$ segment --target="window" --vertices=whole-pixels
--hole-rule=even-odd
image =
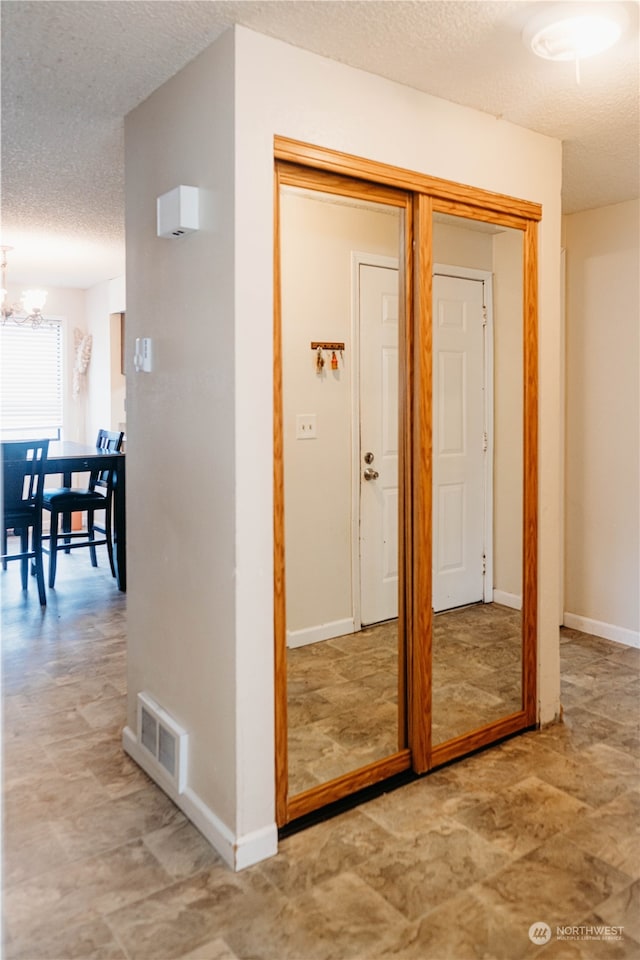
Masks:
[[[0,327],[0,361],[1,381],[0,392],[2,437],[7,438],[60,438],[63,418],[62,355],[62,328],[59,322],[51,321],[35,329],[29,325],[18,325],[10,323]]]

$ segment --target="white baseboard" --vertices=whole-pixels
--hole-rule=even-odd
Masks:
[[[563,616],[563,625],[583,632],[632,647],[640,648],[640,632],[584,617],[571,613],[565,612]]]
[[[355,626],[353,618],[347,618],[345,619],[321,624],[295,631],[287,631],[287,647],[292,648],[300,647],[305,645],[330,639],[355,632]]]
[[[276,823],[256,831],[251,832],[240,837],[236,843],[235,870],[239,871],[277,854],[278,838]]]
[[[182,811],[216,850],[231,869],[239,871],[277,853],[277,827],[275,823],[237,838],[232,832],[199,797],[191,788],[187,787],[179,795],[170,780],[161,776],[157,768],[149,761],[145,750],[141,748],[133,731],[128,726],[123,730],[122,743],[125,751],[158,785]]]
[[[498,604],[517,610],[522,610],[522,596],[513,594],[493,588],[493,601]]]

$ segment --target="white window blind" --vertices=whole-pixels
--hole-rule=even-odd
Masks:
[[[28,324],[20,326],[10,322],[0,328],[0,369],[1,373],[0,396],[0,424],[4,438],[56,438],[60,436],[63,415],[62,360],[62,331],[60,322],[48,322],[35,329]]]

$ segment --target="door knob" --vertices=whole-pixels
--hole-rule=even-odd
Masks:
[[[378,479],[379,475],[378,471],[368,466],[364,471],[363,475],[364,479],[368,481]]]

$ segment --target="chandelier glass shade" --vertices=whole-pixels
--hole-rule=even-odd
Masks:
[[[40,326],[45,319],[42,312],[44,308],[47,296],[47,291],[39,289],[31,289],[24,292],[18,302],[12,303],[8,301],[8,297],[6,277],[7,265],[7,254],[14,248],[3,245],[0,249],[2,256],[0,267],[1,273],[1,288],[0,292],[1,300],[0,314],[2,326],[9,321],[19,324],[29,323],[34,327]]]

